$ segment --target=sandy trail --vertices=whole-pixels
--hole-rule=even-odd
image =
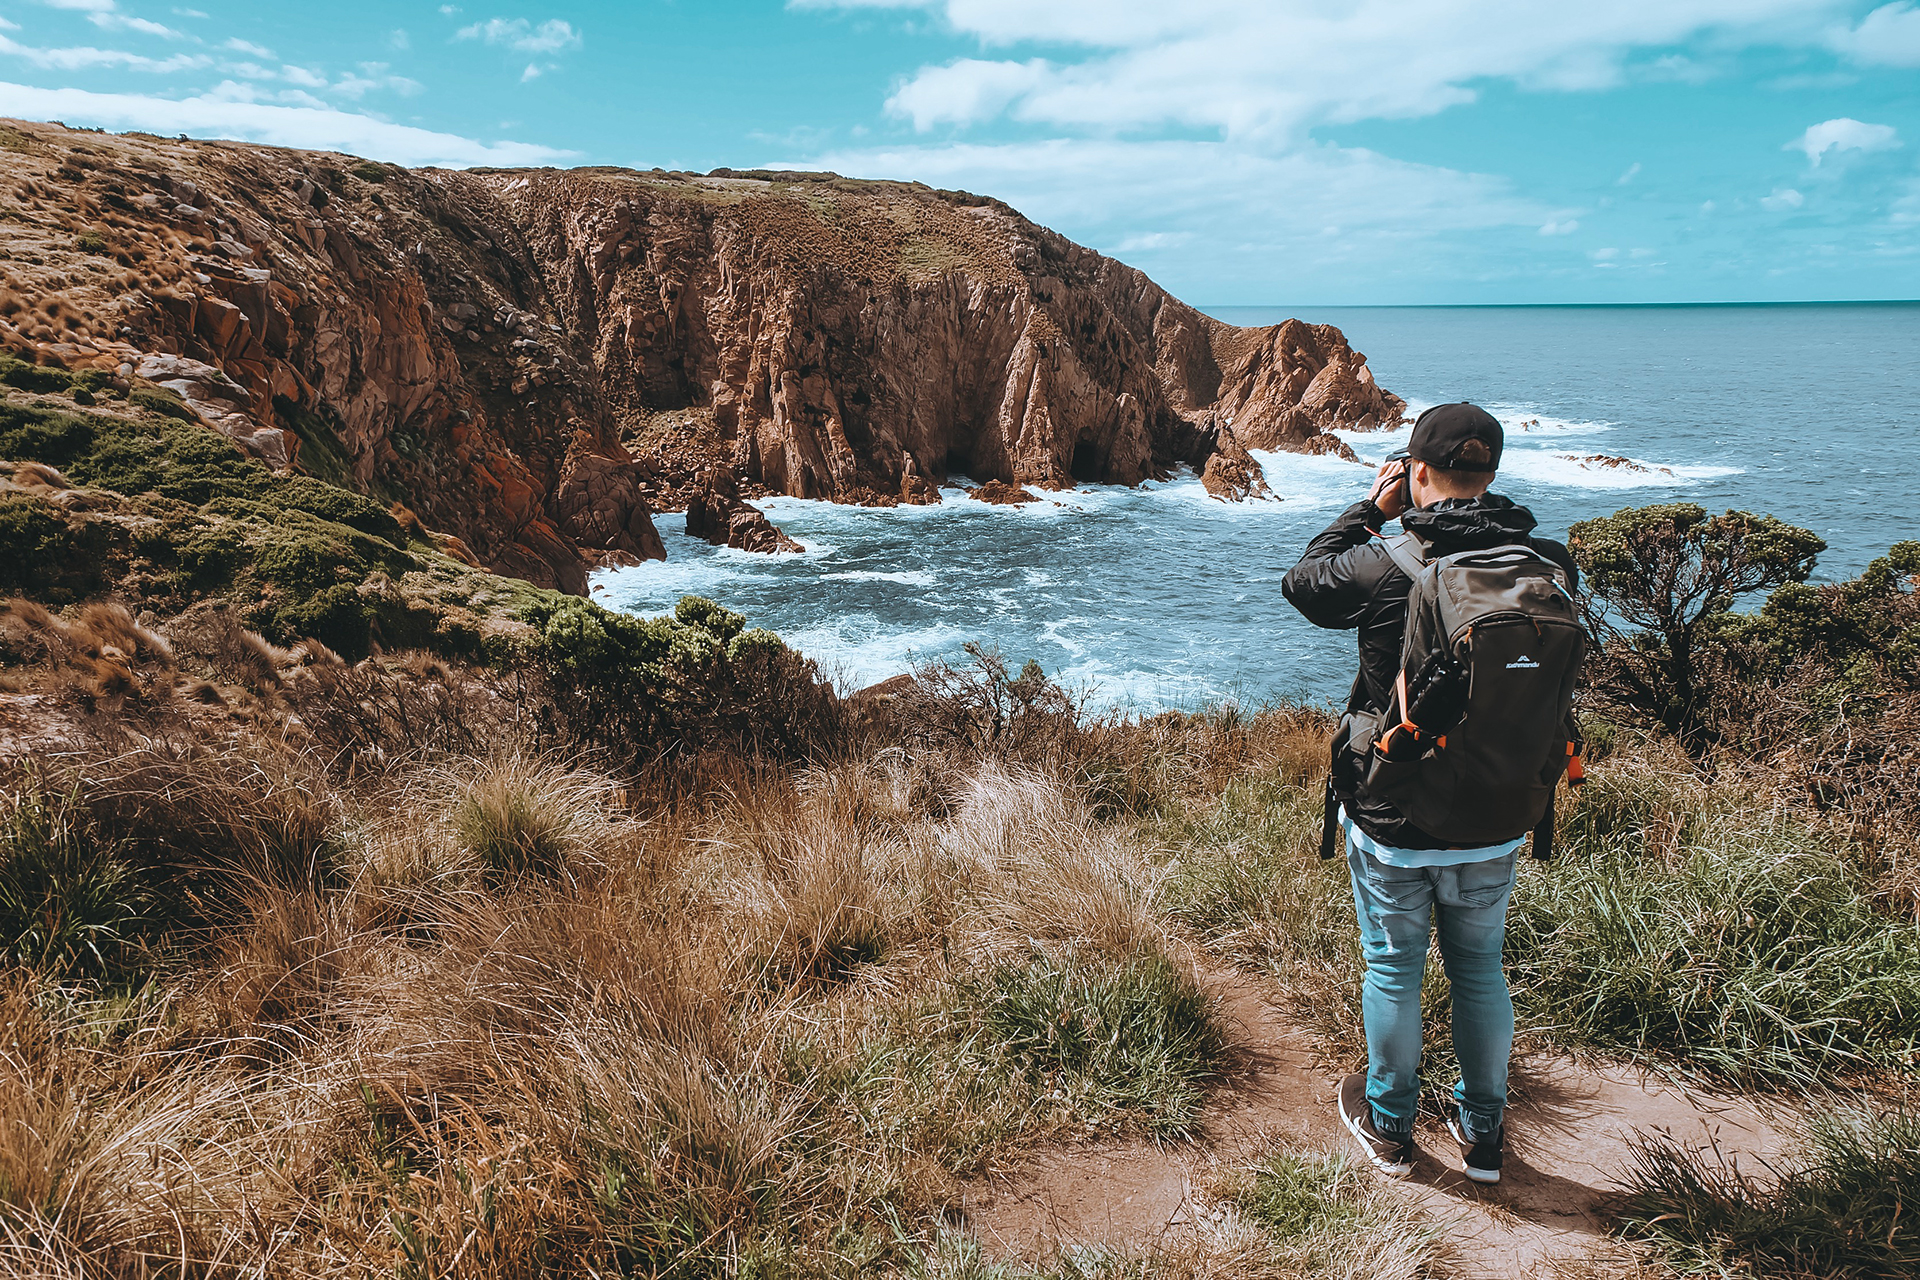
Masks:
[[[1508,1148],[1502,1183],[1486,1188],[1459,1174],[1456,1148],[1438,1120],[1425,1118],[1417,1135],[1422,1154],[1412,1177],[1395,1189],[1447,1224],[1446,1271],[1463,1276],[1520,1278],[1551,1274],[1556,1266],[1603,1258],[1610,1252],[1604,1207],[1617,1179],[1631,1161],[1629,1138],[1662,1130],[1685,1142],[1714,1142],[1745,1165],[1782,1154],[1792,1118],[1742,1098],[1719,1097],[1681,1088],[1627,1066],[1589,1065],[1553,1055],[1517,1060],[1511,1086]],[[973,1187],[961,1206],[969,1226],[992,1257],[1038,1259],[1066,1244],[1096,1244],[1135,1250],[1174,1246],[1202,1218],[1217,1212],[1205,1189],[1218,1173],[1277,1148],[1333,1150],[1351,1141],[1332,1110],[1336,1078],[1315,1055],[1308,1037],[1281,1014],[1272,983],[1237,972],[1211,980],[1238,1041],[1237,1061],[1214,1091],[1204,1122],[1205,1141],[1165,1146],[1147,1142],[1092,1144],[1041,1151],[1021,1166]]]

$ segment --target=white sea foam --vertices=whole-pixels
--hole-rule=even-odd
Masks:
[[[838,580],[887,582],[909,586],[930,587],[936,582],[935,574],[919,571],[907,571],[891,572],[854,570],[820,574],[822,580]]]
[[[1371,466],[1353,463],[1331,455],[1306,455],[1287,452],[1252,450],[1252,454],[1260,464],[1272,492],[1286,505],[1295,509],[1342,508],[1364,494]]]
[[[1742,468],[1724,466],[1667,464],[1622,457],[1614,464],[1614,455],[1580,454],[1553,449],[1509,449],[1502,458],[1501,473],[1537,484],[1603,490],[1691,486],[1707,480],[1742,474]]]

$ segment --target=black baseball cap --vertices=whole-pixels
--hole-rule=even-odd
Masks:
[[[1499,422],[1484,410],[1468,402],[1435,405],[1421,413],[1416,421],[1406,452],[1411,457],[1443,469],[1460,471],[1489,473],[1497,470],[1503,446],[1504,434]]]

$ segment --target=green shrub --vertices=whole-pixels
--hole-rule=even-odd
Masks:
[[[1094,1120],[1117,1115],[1141,1118],[1155,1133],[1180,1134],[1192,1129],[1203,1101],[1202,1087],[1226,1043],[1209,1000],[1190,977],[1157,951],[1139,951],[1116,964],[1094,957],[1056,957],[1037,951],[1024,960],[999,964],[962,989],[977,1011],[981,1030],[993,1052],[1013,1069],[1050,1085],[1069,1114]]]
[[[165,388],[152,387],[133,390],[128,396],[129,404],[184,422],[197,422],[197,416],[178,394]]]
[[[15,494],[0,495],[0,590],[24,593],[62,603],[98,589],[109,531],[97,524],[72,525],[50,504],[33,495]]]
[[[352,167],[350,171],[357,177],[370,183],[383,184],[388,180],[389,174],[384,166],[369,160],[359,160]]]
[[[1827,1078],[1860,1068],[1895,1069],[1912,1066],[1920,1049],[1920,926],[1875,911],[1868,887],[1814,829],[1793,819],[1752,812],[1737,796],[1718,801],[1686,775],[1621,765],[1599,772],[1564,818],[1561,857],[1524,875],[1509,918],[1508,961],[1522,1024],[1547,1028],[1561,1042],[1682,1064],[1733,1079],[1778,1082]]]
[[[1920,1271],[1920,1223],[1912,1209],[1920,1200],[1920,1115],[1910,1110],[1817,1114],[1808,1124],[1802,1160],[1774,1176],[1756,1177],[1712,1151],[1683,1147],[1668,1136],[1645,1139],[1626,1178],[1621,1227],[1627,1236],[1650,1243],[1679,1274],[1693,1276],[1755,1275],[1850,1280],[1913,1275]]]
[[[109,246],[105,237],[97,231],[90,230],[77,236],[74,243],[76,249],[87,254],[103,255],[109,252]]]
[[[72,376],[62,369],[31,364],[8,355],[0,355],[0,382],[23,390],[39,392],[58,392],[67,390],[73,384]]]
[[[79,788],[65,795],[48,791],[36,774],[29,773],[20,788],[0,796],[0,954],[7,963],[22,965],[57,978],[69,976],[108,977],[124,973],[131,937],[141,923],[144,895],[133,871],[119,856],[115,844],[102,838],[81,805]]]
[[[700,597],[683,597],[672,617],[638,618],[574,597],[546,595],[524,610],[521,617],[535,628],[532,657],[545,671],[578,735],[654,754],[661,746],[774,752],[801,756],[825,740],[835,724],[832,696],[809,661],[791,651],[769,631],[746,629],[743,617]]]
[[[1743,596],[1806,580],[1825,544],[1816,534],[1770,517],[1735,510],[1713,517],[1696,504],[1678,503],[1617,511],[1614,515],[1571,525],[1568,545],[1578,560],[1591,599],[1586,621],[1602,647],[1589,663],[1589,688],[1620,708],[1646,718],[1698,753],[1718,739],[1710,714],[1713,691],[1707,663],[1730,611]]]

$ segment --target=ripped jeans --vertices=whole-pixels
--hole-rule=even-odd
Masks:
[[[1455,866],[1416,868],[1392,867],[1349,844],[1348,859],[1366,968],[1362,1005],[1369,1056],[1367,1091],[1376,1127],[1384,1134],[1411,1134],[1418,1107],[1422,1042],[1421,987],[1431,933],[1437,929],[1441,954],[1451,989],[1453,1042],[1462,1075],[1453,1092],[1472,1140],[1489,1136],[1502,1124],[1515,1019],[1502,965],[1505,918],[1516,872],[1516,854]]]

